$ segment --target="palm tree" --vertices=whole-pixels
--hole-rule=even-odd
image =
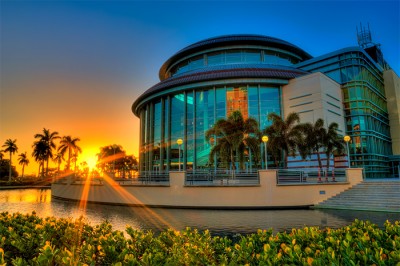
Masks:
[[[21,175],[22,179],[24,175],[24,167],[28,165],[29,163],[29,159],[27,157],[27,152],[26,152],[19,154],[19,156],[18,161],[21,166],[22,164],[22,177]]]
[[[57,172],[58,174],[60,170],[60,166],[62,162],[64,159],[63,154],[60,152],[58,152],[53,159],[54,162],[57,163]]]
[[[55,140],[60,138],[58,135],[59,133],[55,131],[56,132],[50,132],[50,130],[45,128],[43,128],[43,133],[41,134],[35,134],[35,136],[34,137],[40,141],[42,141],[47,144],[47,150],[45,154],[46,166],[46,176],[48,173],[48,163],[50,158],[53,158],[53,155],[52,150],[56,148],[56,146],[54,142]]]
[[[296,147],[301,134],[300,129],[296,125],[300,120],[299,115],[293,112],[289,113],[285,120],[282,119],[282,117],[275,113],[270,113],[268,116],[268,120],[273,122],[271,125],[263,130],[263,134],[267,135],[269,138],[269,146],[272,151],[275,158],[279,158],[280,156],[279,152],[284,151],[284,158],[285,168],[287,168],[288,160],[288,155],[294,155],[296,151]]]
[[[77,163],[78,155],[77,153],[73,153],[71,157],[71,162],[74,163],[74,172],[77,172],[77,168],[76,163]]]
[[[0,150],[0,160],[3,160],[4,156],[3,152],[4,151]]]
[[[320,151],[324,144],[323,139],[325,135],[326,130],[324,127],[324,119],[318,119],[314,124],[310,123],[306,123],[300,124],[297,128],[301,131],[302,135],[299,139],[302,139],[302,141],[298,141],[298,148],[301,156],[304,159],[309,155],[316,153],[318,161],[319,167],[322,170],[322,164],[320,156]]]
[[[205,135],[208,142],[212,138],[216,137],[216,144],[212,147],[209,158],[210,162],[213,162],[214,154],[219,153],[221,159],[228,164],[231,163],[233,171],[236,169],[235,162],[235,154],[237,155],[241,168],[243,168],[244,158],[244,154],[247,146],[255,155],[259,151],[258,147],[260,134],[257,121],[252,118],[244,119],[240,111],[235,111],[226,119],[221,119],[217,121],[213,127],[208,130]]]
[[[81,140],[78,138],[73,138],[70,136],[65,136],[61,139],[60,144],[60,145],[58,148],[58,152],[62,152],[60,153],[64,155],[68,150],[67,169],[68,170],[70,170],[70,166],[72,155],[75,154],[82,152],[81,148],[77,145],[77,142]]]
[[[5,147],[4,152],[9,152],[10,156],[9,173],[9,181],[11,181],[12,169],[12,154],[16,153],[18,150],[18,148],[16,144],[16,139],[13,140],[9,139],[8,138],[2,146],[3,147]]]
[[[32,155],[39,164],[38,176],[40,175],[40,171],[42,168],[42,175],[40,176],[44,177],[44,163],[46,159],[47,157],[48,159],[48,152],[49,150],[48,145],[49,144],[44,141],[35,141],[33,145],[33,150]]]
[[[334,122],[328,126],[328,130],[325,130],[323,138],[323,142],[326,156],[327,158],[327,168],[326,175],[329,170],[330,164],[330,157],[333,153],[342,154],[344,151],[344,144],[342,138],[338,136],[337,130],[338,132],[338,124]]]
[[[124,151],[122,146],[120,145],[112,144],[114,145],[110,145],[103,147],[100,148],[100,153],[97,154],[98,160],[97,167],[103,171],[113,172],[115,174],[116,171],[120,170],[120,166],[121,168],[123,164],[123,159],[126,155],[126,152]]]

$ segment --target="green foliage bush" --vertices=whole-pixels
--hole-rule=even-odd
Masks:
[[[34,213],[26,214],[2,212],[0,216],[0,265],[395,265],[400,266],[400,222],[386,222],[383,230],[373,223],[355,220],[351,225],[337,229],[320,229],[316,227],[307,227],[273,235],[272,230],[259,230],[254,234],[239,237],[237,241],[218,236],[212,237],[208,231],[199,232],[195,229],[188,229],[181,231],[167,230],[156,236],[152,233],[136,230],[128,226],[125,233],[111,228],[113,227],[106,221],[99,225],[91,226],[82,219],[59,219],[54,217],[40,218]]]

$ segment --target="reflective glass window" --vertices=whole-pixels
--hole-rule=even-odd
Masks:
[[[281,115],[280,108],[280,101],[279,88],[267,87],[260,87],[259,91],[260,103],[260,128],[263,129],[270,125],[271,123],[268,119],[268,114],[273,112],[279,115]]]
[[[181,157],[181,164],[183,163],[182,156],[182,150],[184,146],[183,144],[180,146],[181,154],[179,154],[179,147],[176,140],[180,139],[184,140],[184,135],[185,101],[185,96],[182,92],[181,94],[177,94],[172,97],[171,102],[171,148],[170,152],[171,164],[170,169],[178,169],[178,158]]]
[[[226,118],[226,92],[225,88],[217,88],[216,91],[216,118],[217,120],[221,118]]]
[[[212,53],[208,54],[207,61],[207,62],[209,66],[216,65],[220,65],[225,63],[225,56],[224,52],[214,52],[216,53]]]
[[[209,97],[210,91],[213,95],[212,90],[206,90],[202,91],[197,91],[196,94],[196,138],[195,142],[196,166],[197,169],[202,169],[206,168],[209,157],[210,150],[210,146],[205,137],[205,132],[210,128],[213,123],[213,112],[214,106],[213,101],[213,97]],[[211,115],[212,116],[208,116],[208,109],[212,110]]]
[[[260,63],[261,61],[261,51],[253,50],[247,50],[243,52],[243,61],[249,63]]]
[[[161,144],[161,129],[162,131],[161,124],[161,114],[162,116],[161,109],[161,102],[159,101],[154,104],[153,129],[153,143],[152,147],[153,149],[152,153],[153,159],[152,165],[153,163],[153,170],[158,171],[160,170],[160,164]]]
[[[186,165],[186,169],[192,169],[193,167],[195,146],[194,139],[194,107],[193,96],[193,92],[188,92],[186,95],[186,113],[187,111],[186,118],[186,145],[187,145],[185,149]]]
[[[236,87],[231,87],[227,88],[226,93],[226,100],[227,98],[226,104],[227,112],[226,117],[229,117],[233,111],[239,111],[241,112],[244,119],[248,119],[248,102],[247,87],[243,86],[240,86]]]
[[[242,62],[241,58],[242,58],[240,50],[233,50],[229,51],[226,51],[226,55],[225,53],[226,59],[226,64]]]

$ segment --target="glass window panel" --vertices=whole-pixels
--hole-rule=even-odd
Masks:
[[[220,65],[225,63],[225,56],[224,52],[215,52],[217,53],[212,53],[208,54],[207,59],[207,61],[208,65],[212,66],[213,65]]]
[[[225,118],[226,116],[226,92],[225,88],[217,88],[216,91],[216,119]]]
[[[196,138],[195,143],[196,165],[196,169],[203,169],[207,167],[208,159],[210,151],[210,146],[205,138],[205,132],[208,130],[210,123],[213,124],[213,114],[211,118],[208,115],[208,109],[212,109],[212,115],[213,113],[213,99],[210,99],[208,90],[203,90],[205,91],[196,92]]]
[[[200,68],[204,66],[204,58],[203,56],[199,56],[194,58],[193,58],[190,60],[189,67],[191,70]]]
[[[241,51],[239,50],[231,50],[226,52],[226,62],[227,64],[232,63],[237,63],[242,62],[242,58]]]
[[[272,123],[268,120],[268,114],[273,112],[279,115],[281,115],[280,108],[280,101],[279,88],[264,87],[260,87],[259,91],[260,95],[260,129],[264,129]]]
[[[171,161],[171,169],[178,169],[179,147],[177,143],[176,143],[178,139],[184,139],[184,120],[185,98],[184,94],[177,94],[172,97],[171,102],[171,149],[170,153]],[[184,145],[181,145],[180,150],[181,148],[181,156],[182,154],[182,149]],[[182,164],[182,157],[181,162]]]
[[[169,165],[169,146],[170,148],[169,137],[170,122],[169,111],[169,100],[167,97],[164,101],[164,108],[163,112],[164,118],[164,152],[163,150],[164,158],[164,168],[162,169],[168,169]]]
[[[247,50],[243,52],[243,58],[245,62],[252,63],[260,63],[261,61],[261,51],[253,50]]]
[[[230,116],[232,112],[237,110],[241,112],[244,119],[248,119],[248,104],[247,87],[241,86],[243,87],[233,87],[227,88],[226,95],[227,100],[226,103],[227,112],[226,117]]]

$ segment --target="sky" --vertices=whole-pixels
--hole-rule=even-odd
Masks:
[[[230,34],[258,34],[280,38],[298,46],[313,56],[318,56],[346,47],[357,46],[356,27],[369,25],[373,41],[380,44],[384,57],[398,75],[400,74],[400,1],[341,1],[210,1],[95,1],[20,1],[0,0],[0,145],[8,139],[17,139],[18,154],[26,151],[31,156],[34,136],[45,128],[59,132],[60,136],[70,135],[81,139],[79,144],[83,151],[79,158],[80,161],[93,160],[101,147],[114,144],[121,145],[127,153],[138,156],[139,146],[139,120],[131,111],[132,103],[147,89],[159,82],[158,75],[159,68],[168,58],[181,49],[195,42],[212,37]],[[39,165],[30,157],[30,165],[25,169],[25,174],[36,174]],[[16,164],[17,153],[12,159],[20,174],[22,166]],[[55,167],[55,163],[50,163],[50,167]]]

